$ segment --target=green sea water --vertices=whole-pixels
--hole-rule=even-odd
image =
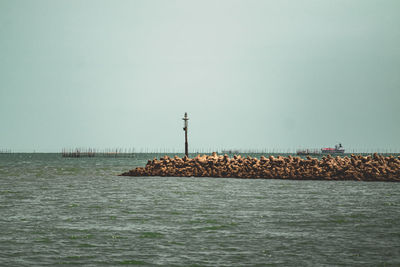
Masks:
[[[0,154],[0,266],[54,266],[59,265],[112,266],[125,265],[148,266],[319,266],[400,266],[400,183],[364,182],[261,180],[207,178],[143,177],[122,177],[116,175],[138,166],[142,166],[155,155],[137,154],[130,158],[62,158],[60,154]]]

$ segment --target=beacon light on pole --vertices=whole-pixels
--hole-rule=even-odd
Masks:
[[[189,119],[187,115],[187,112],[185,112],[183,120],[184,121],[184,125],[183,129],[185,132],[185,154],[188,158],[188,143],[187,138],[188,140],[187,136],[188,128],[188,121]]]

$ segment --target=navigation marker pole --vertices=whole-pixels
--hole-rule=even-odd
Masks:
[[[188,129],[188,122],[189,118],[187,116],[187,112],[185,112],[184,118],[181,120],[184,120],[184,125],[183,129],[185,132],[185,154],[188,158],[188,139],[187,135]]]

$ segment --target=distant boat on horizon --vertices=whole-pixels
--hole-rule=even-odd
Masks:
[[[241,152],[238,150],[222,150],[221,153],[224,154],[238,154]]]
[[[298,155],[319,155],[322,153],[317,149],[303,149],[301,150],[297,150],[296,153]]]
[[[305,149],[297,150],[296,154],[299,155],[312,155],[331,154],[344,154],[345,150],[342,145],[341,143],[338,144],[334,146],[336,147],[332,148],[328,147],[329,148],[321,148],[320,150],[316,149]]]
[[[342,146],[342,144],[340,143],[336,145],[335,144],[335,148],[322,148],[321,151],[323,154],[344,154],[345,150]]]

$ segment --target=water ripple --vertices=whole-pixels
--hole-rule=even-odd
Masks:
[[[145,158],[126,159],[120,158],[63,159],[58,154],[14,154],[0,157],[0,266],[24,266],[85,265],[89,266],[148,265],[200,266],[273,265],[295,266],[302,265],[400,265],[400,212],[399,208],[400,192],[399,184],[385,183],[312,181],[260,180],[156,177],[138,178],[119,177],[115,175],[146,162]]]

